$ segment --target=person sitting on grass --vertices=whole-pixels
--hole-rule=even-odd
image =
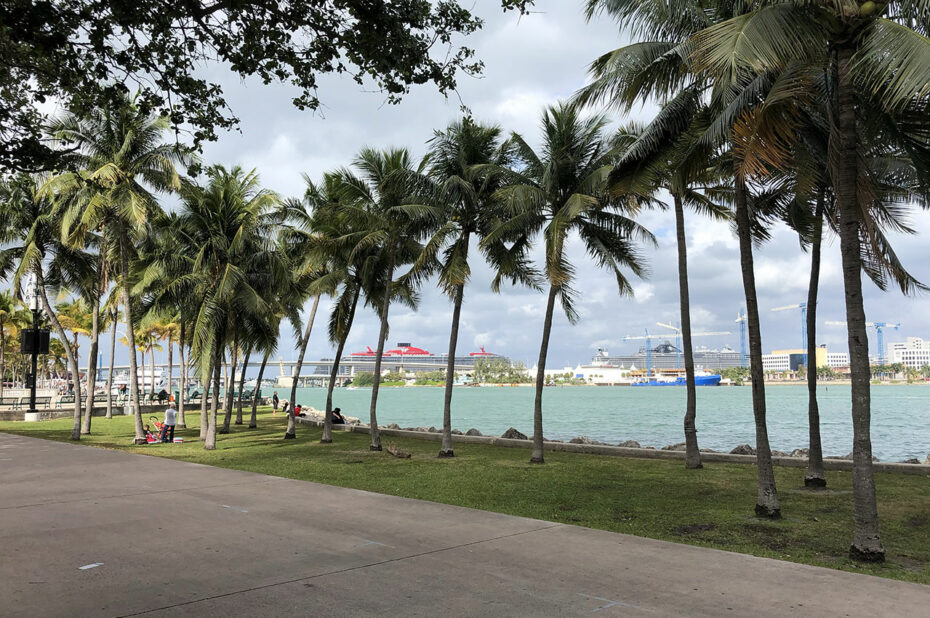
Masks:
[[[165,402],[169,397],[169,394],[163,387],[160,392],[157,395],[158,400],[160,404]]]
[[[294,413],[295,417],[306,417],[306,414],[302,412],[302,406],[299,404],[297,404],[294,409]]]
[[[341,413],[341,408],[337,407],[332,411],[332,424],[338,424],[342,425],[346,424],[346,419]]]
[[[156,441],[155,437],[152,433],[148,424],[144,424],[144,435],[147,443],[151,443]]]

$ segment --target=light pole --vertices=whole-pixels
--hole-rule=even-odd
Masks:
[[[33,317],[32,328],[21,330],[21,353],[26,354],[32,353],[31,366],[31,373],[27,375],[27,385],[30,389],[30,413],[37,414],[36,403],[37,373],[38,354],[47,354],[49,350],[49,330],[40,328],[40,316],[38,304],[38,296],[36,286],[36,278],[34,274],[29,274],[24,283],[23,297],[32,313]]]

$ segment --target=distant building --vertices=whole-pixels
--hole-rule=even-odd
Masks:
[[[799,367],[805,364],[806,351],[801,349],[790,349],[786,350],[774,350],[769,354],[763,356],[763,368],[765,372],[775,372],[798,371]],[[826,367],[835,368],[849,366],[848,353],[830,353],[825,345],[817,346],[815,363],[807,363],[819,367]]]
[[[908,337],[906,342],[898,342],[888,344],[888,361],[890,364],[897,363],[901,363],[910,368],[918,369],[926,365],[930,364],[930,341],[926,341],[921,338],[913,337]]]

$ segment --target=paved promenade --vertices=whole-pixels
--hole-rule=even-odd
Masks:
[[[922,616],[930,609],[930,587],[541,521],[156,458],[0,434],[0,616],[20,616],[566,616]]]

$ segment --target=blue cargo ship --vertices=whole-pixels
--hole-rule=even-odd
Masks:
[[[648,381],[633,382],[631,386],[686,386],[686,377],[678,377],[673,380],[658,380],[654,378]],[[722,378],[722,375],[695,375],[695,386],[718,386]]]

